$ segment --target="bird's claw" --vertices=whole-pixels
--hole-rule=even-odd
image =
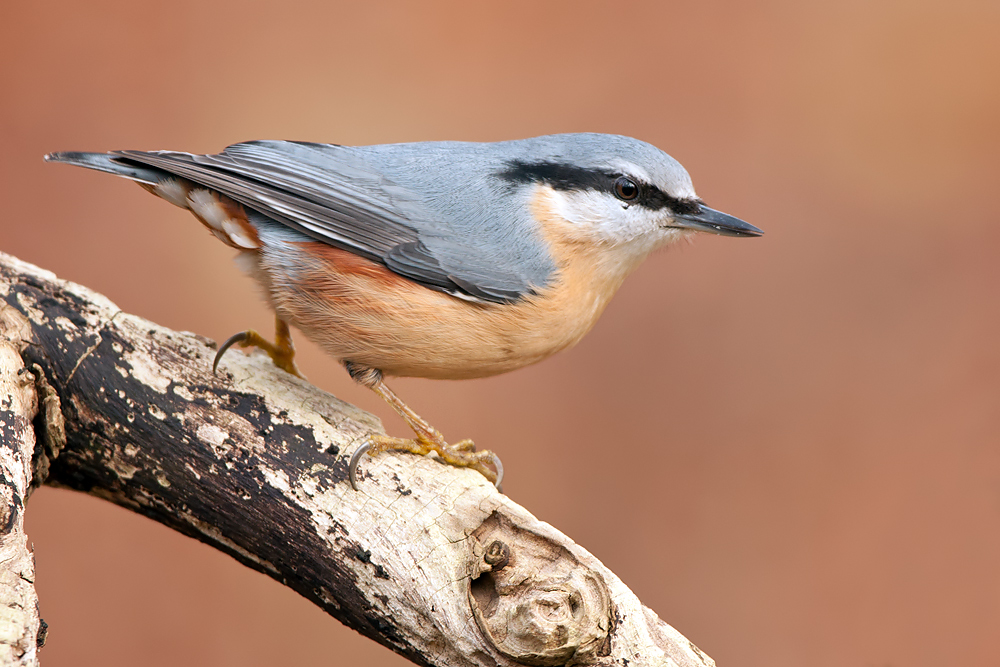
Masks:
[[[214,375],[217,371],[217,367],[224,353],[235,344],[240,343],[247,340],[249,336],[249,331],[242,331],[232,336],[223,343],[219,348],[214,358],[212,369]]]
[[[357,448],[350,459],[348,469],[350,482],[352,487],[355,491],[358,491],[357,478],[356,476],[357,466],[362,456],[370,450],[371,446],[371,442],[364,442]]]
[[[356,448],[350,459],[348,467],[349,478],[352,488],[358,492],[357,475],[357,467],[362,457],[372,449],[372,445],[371,441],[366,441]],[[504,468],[500,459],[495,453],[491,453],[493,462],[496,472],[496,478],[493,483],[497,490],[502,493],[502,482],[504,475]]]
[[[261,349],[268,354],[276,366],[297,377],[304,378],[294,362],[295,351],[289,335],[287,325],[278,318],[276,328],[276,343],[270,342],[254,330],[246,330],[233,335],[222,344],[217,352],[213,361],[213,374],[217,372],[217,367],[222,357],[228,349],[235,345],[245,348],[254,347]]]
[[[502,484],[504,473],[503,465],[499,457],[493,452],[492,457],[496,473],[496,479],[494,483],[495,488],[501,493],[503,493]]]

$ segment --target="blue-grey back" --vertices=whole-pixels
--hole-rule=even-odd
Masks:
[[[627,158],[659,181],[688,176],[673,159],[649,144],[628,137],[594,134],[570,134],[494,143],[436,142],[349,147],[301,142],[259,141],[236,144],[215,155],[193,155],[185,153],[124,151],[113,154],[121,161],[154,167],[215,189],[271,219],[327,243],[360,254],[430,288],[486,301],[511,301],[549,284],[556,268],[526,204],[532,188],[505,177],[514,163],[570,164],[580,168],[613,170]]]

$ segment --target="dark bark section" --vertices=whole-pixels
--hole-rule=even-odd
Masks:
[[[421,664],[428,663],[398,636],[392,619],[382,617],[358,590],[356,573],[342,564],[315,531],[309,513],[291,503],[263,478],[262,470],[281,471],[293,480],[308,474],[324,489],[347,480],[347,471],[336,444],[318,442],[311,428],[274,419],[261,396],[232,390],[223,371],[213,376],[209,359],[195,353],[192,341],[164,340],[162,330],[148,330],[150,346],[141,351],[109,321],[96,329],[82,314],[94,313],[92,304],[53,283],[13,274],[0,264],[0,276],[12,285],[4,300],[30,322],[34,342],[21,353],[27,365],[37,364],[58,393],[65,417],[66,446],[51,462],[45,483],[63,486],[103,497],[222,550],[248,566],[269,575],[319,605],[344,624]],[[136,378],[127,359],[131,353],[151,354],[159,367],[179,369],[178,378],[161,393]],[[215,448],[192,434],[190,426],[177,417],[193,413],[228,432],[241,431],[248,439],[227,438]],[[345,527],[335,524],[329,530],[333,540],[365,561],[365,551],[351,542]],[[65,321],[77,329],[69,336]]]

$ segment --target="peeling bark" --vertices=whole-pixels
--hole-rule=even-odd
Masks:
[[[0,253],[0,321],[19,321],[22,359],[37,375],[43,415],[34,421],[42,442],[34,462],[36,482],[73,488],[110,500],[205,542],[296,590],[344,623],[420,665],[713,665],[711,660],[646,607],[613,573],[570,539],[497,492],[480,474],[406,454],[388,453],[364,461],[360,492],[351,490],[345,466],[350,455],[371,433],[383,433],[379,420],[274,367],[265,355],[227,356],[217,376],[210,372],[215,343],[192,334],[171,331],[121,311],[104,297]]]

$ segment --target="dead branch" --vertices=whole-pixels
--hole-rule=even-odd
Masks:
[[[345,624],[421,665],[628,665],[703,666],[715,663],[649,609],[611,572],[581,547],[495,490],[480,474],[393,452],[364,460],[360,492],[350,489],[345,461],[368,434],[383,431],[377,419],[278,369],[264,355],[230,355],[215,376],[211,371],[214,343],[192,334],[172,331],[121,311],[103,296],[0,253],[0,336],[10,353],[0,361],[0,398],[22,387],[34,398],[36,384],[43,414],[33,422],[41,443],[36,449],[29,427],[16,456],[2,459],[11,497],[24,499],[30,482],[68,487],[110,500],[205,542],[296,590]],[[8,558],[7,543],[24,544],[23,531],[4,534],[2,601],[9,609],[16,601],[26,613],[21,640],[6,645],[31,650],[33,597],[6,587],[11,570],[31,580],[30,560]],[[30,424],[35,403],[24,398],[18,424]],[[25,385],[16,368],[21,360],[38,377]],[[20,507],[9,520],[20,530]],[[31,471],[24,452],[36,451]]]
[[[38,666],[37,649],[44,641],[45,632],[39,616],[36,592],[34,586],[34,559],[28,548],[23,522],[25,501],[29,495],[36,441],[33,423],[38,411],[35,387],[35,376],[25,368],[20,355],[28,328],[7,320],[5,311],[0,310],[0,476],[0,593],[0,665]]]

